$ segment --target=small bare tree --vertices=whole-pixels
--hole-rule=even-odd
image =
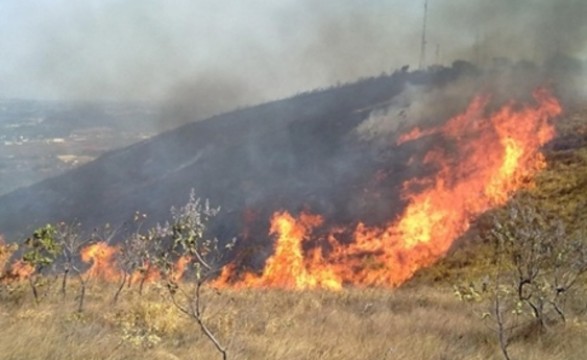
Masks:
[[[141,233],[143,222],[148,215],[137,212],[135,215],[135,222],[140,222],[140,223],[135,233],[130,237],[128,246],[131,250],[135,257],[136,269],[140,275],[139,284],[139,295],[143,294],[144,287],[145,283],[154,270],[155,270],[153,265],[154,261],[152,257],[153,241],[153,231],[148,231],[146,235]]]
[[[500,219],[496,219],[494,227],[489,234],[499,245],[499,253],[495,256],[507,258],[510,268],[510,280],[514,289],[516,298],[528,308],[542,330],[546,328],[549,321],[554,321],[551,315],[556,315],[562,322],[566,321],[565,310],[565,303],[568,297],[576,288],[577,280],[587,272],[587,245],[578,233],[570,234],[566,232],[563,222],[555,217],[525,203],[521,200],[515,200],[507,209],[505,216]]]
[[[492,328],[496,331],[504,359],[509,360],[508,345],[515,330],[525,325],[535,324],[540,332],[548,330],[550,324],[567,321],[566,304],[569,298],[578,297],[582,287],[576,286],[578,282],[587,272],[587,239],[579,232],[568,233],[562,221],[555,216],[535,207],[522,196],[512,200],[504,210],[494,215],[490,228],[481,235],[495,243],[495,275],[486,277],[480,284],[471,283],[469,287],[458,287],[457,292],[462,299],[488,302],[491,310],[485,314],[484,318],[492,320]]]
[[[87,240],[81,232],[81,223],[70,223],[60,222],[54,226],[55,232],[55,238],[61,249],[61,257],[63,273],[62,276],[61,289],[62,297],[65,298],[67,290],[68,279],[72,272],[79,278],[81,273],[80,269],[77,267],[76,262],[79,262],[79,251],[87,244]]]
[[[134,222],[138,224],[136,230],[124,239],[121,249],[117,254],[117,264],[122,273],[122,278],[112,302],[117,302],[119,296],[123,289],[125,284],[131,285],[133,278],[136,273],[140,273],[139,288],[139,294],[142,294],[144,284],[151,270],[150,259],[150,249],[151,241],[149,237],[141,233],[141,229],[146,215],[137,211],[134,216]]]
[[[76,253],[79,254],[85,247],[97,242],[103,242],[110,244],[118,232],[121,227],[113,228],[110,224],[106,223],[104,226],[95,228],[90,235],[88,240],[81,243],[75,248],[77,249]],[[90,278],[89,274],[82,270],[73,262],[71,268],[75,272],[80,284],[80,292],[77,298],[78,302],[78,306],[77,310],[79,313],[83,312],[83,308],[85,303],[85,298]]]
[[[219,213],[219,208],[212,208],[208,202],[202,202],[196,198],[192,189],[187,204],[179,208],[171,208],[172,222],[152,229],[151,236],[155,244],[154,251],[157,255],[157,263],[172,303],[180,311],[195,321],[204,334],[213,344],[221,355],[223,359],[227,359],[227,349],[205,323],[202,288],[206,282],[219,273],[221,268],[219,263],[223,255],[219,248],[218,239],[207,239],[206,234],[208,225],[211,219]],[[186,276],[196,281],[193,285],[185,281],[180,281],[180,276],[185,272]],[[225,247],[230,248],[230,243]]]

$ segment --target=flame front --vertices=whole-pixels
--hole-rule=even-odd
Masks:
[[[504,204],[513,192],[528,184],[534,174],[545,166],[544,158],[539,152],[540,147],[553,138],[555,133],[551,120],[562,112],[559,101],[544,89],[538,89],[534,94],[534,104],[508,103],[495,112],[488,112],[490,97],[476,96],[462,114],[454,117],[441,126],[422,130],[417,128],[398,138],[397,146],[430,135],[440,136],[445,140],[440,143],[451,145],[434,147],[423,158],[423,164],[436,170],[433,176],[411,179],[403,183],[402,198],[407,204],[401,215],[381,227],[369,227],[361,223],[349,229],[338,227],[329,231],[322,229],[320,237],[312,232],[324,224],[323,217],[302,212],[297,218],[284,211],[274,212],[269,233],[276,237],[273,255],[267,259],[263,270],[259,275],[251,272],[239,274],[237,264],[228,264],[214,283],[215,287],[270,287],[299,290],[320,288],[334,290],[342,289],[344,285],[394,287],[408,280],[420,268],[431,265],[446,253],[454,241],[469,228],[471,219],[491,208]],[[81,250],[81,261],[91,264],[87,276],[108,281],[120,280],[122,273],[116,262],[118,247],[100,241]],[[146,263],[143,270],[131,274],[130,282],[155,281],[160,278],[159,269]],[[12,266],[11,277],[22,279],[29,277],[34,269],[21,261]],[[192,259],[181,256],[173,268],[173,280],[179,281]],[[353,241],[342,241],[340,234],[350,234]]]
[[[546,165],[539,148],[554,137],[555,131],[550,121],[561,113],[560,103],[546,89],[538,89],[534,94],[535,104],[508,103],[496,112],[488,113],[490,96],[476,96],[463,114],[454,117],[440,127],[423,130],[416,128],[397,140],[400,144],[433,134],[442,136],[451,147],[435,148],[427,153],[423,161],[425,165],[434,167],[437,171],[433,177],[412,179],[404,183],[402,195],[407,204],[402,214],[383,228],[371,228],[359,223],[355,229],[352,243],[338,242],[336,231],[332,231],[327,240],[330,249],[326,254],[317,246],[304,251],[302,245],[309,238],[311,230],[322,223],[322,217],[304,214],[297,219],[284,211],[273,214],[270,233],[278,235],[273,256],[268,259],[261,276],[245,273],[236,283],[230,283],[229,279],[239,278],[234,273],[236,266],[226,267],[216,286],[257,287],[261,286],[294,289],[322,288],[339,289],[346,284],[358,286],[396,286],[406,281],[420,268],[431,265],[446,253],[454,241],[468,229],[472,218],[493,207],[504,204],[512,193],[527,184],[533,175]]]

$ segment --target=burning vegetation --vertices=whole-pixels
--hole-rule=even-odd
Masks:
[[[80,254],[81,260],[85,263],[90,264],[90,267],[87,271],[87,275],[91,277],[98,278],[109,281],[116,281],[120,276],[120,272],[116,267],[115,260],[115,256],[119,249],[117,246],[111,246],[104,242],[99,242],[92,245],[90,245],[82,249]]]
[[[394,287],[406,281],[419,269],[435,262],[447,252],[453,242],[468,229],[472,219],[487,210],[504,204],[512,193],[531,182],[532,176],[546,165],[539,151],[544,144],[553,138],[555,133],[553,121],[562,111],[558,100],[546,89],[541,88],[534,91],[534,103],[519,104],[512,102],[492,111],[487,108],[491,98],[487,95],[475,97],[464,113],[454,117],[441,126],[423,131],[412,131],[405,136],[400,136],[401,142],[413,141],[423,136],[439,135],[443,140],[423,157],[423,164],[434,168],[435,174],[428,177],[411,179],[403,184],[402,197],[407,204],[402,214],[382,228],[371,228],[360,222],[353,231],[352,241],[346,243],[339,239],[340,228],[329,231],[321,238],[314,238],[312,231],[323,223],[321,216],[302,213],[297,218],[286,212],[277,212],[272,216],[270,233],[276,235],[275,253],[267,261],[261,275],[235,273],[239,267],[227,266],[216,285],[243,287],[276,287],[290,289],[302,289],[315,288],[340,289],[345,285]]]
[[[546,167],[569,165],[577,187],[583,186],[585,178],[576,172],[578,164],[587,164],[584,149],[572,154],[561,152],[564,161],[556,162],[552,148],[585,145],[584,120],[573,124],[560,139],[555,138],[563,106],[547,88],[537,88],[528,99],[503,101],[487,92],[473,97],[461,112],[435,124],[404,126],[399,134],[391,134],[388,143],[395,152],[414,152],[407,159],[406,168],[418,168],[398,182],[387,168],[374,170],[369,175],[378,186],[395,186],[398,190],[397,213],[378,225],[366,219],[343,222],[309,203],[303,210],[294,211],[287,207],[274,209],[260,236],[259,219],[264,212],[249,208],[242,215],[245,223],[238,241],[225,243],[214,239],[213,222],[219,210],[196,198],[194,191],[184,206],[172,209],[170,221],[148,227],[145,214],[136,213],[128,229],[106,227],[87,234],[76,224],[60,223],[39,228],[20,248],[0,245],[0,264],[5,270],[1,278],[0,297],[18,300],[23,287],[30,286],[36,302],[41,307],[60,281],[62,303],[75,302],[80,319],[95,315],[95,302],[98,295],[113,308],[100,311],[100,321],[109,324],[125,314],[120,309],[128,305],[128,299],[160,308],[160,299],[171,300],[172,307],[199,327],[218,353],[225,359],[230,348],[223,345],[236,332],[232,318],[220,320],[203,314],[208,300],[223,291],[233,296],[226,304],[214,301],[209,305],[220,306],[217,314],[235,310],[239,301],[253,296],[257,305],[264,303],[258,297],[279,294],[295,299],[309,295],[315,305],[323,306],[355,294],[379,294],[365,305],[361,299],[356,317],[363,318],[389,310],[389,296],[411,290],[384,291],[399,286],[440,261],[440,268],[455,257],[445,258],[455,241],[468,232],[479,218],[506,209],[485,229],[484,238],[492,248],[474,247],[467,266],[453,265],[466,285],[454,281],[455,296],[444,287],[442,300],[461,313],[464,302],[478,311],[489,311],[483,320],[497,329],[485,335],[482,348],[489,354],[496,352],[488,339],[498,333],[500,347],[506,359],[517,347],[510,347],[524,330],[519,325],[536,326],[546,333],[552,324],[566,321],[576,315],[567,305],[582,288],[577,285],[587,271],[587,249],[572,227],[565,228],[555,217],[515,195],[521,190],[534,191],[534,186],[545,186],[545,177],[556,175]],[[121,327],[124,339],[153,348],[169,334],[161,331],[160,324],[150,325],[148,320],[133,316],[133,324],[117,323],[111,326]],[[271,252],[257,252],[260,237],[272,239]],[[470,267],[491,260],[495,261],[478,276]],[[570,208],[565,224],[579,223],[571,214],[579,211],[580,205]],[[425,301],[433,303],[439,295],[425,295]],[[249,291],[252,289],[274,289],[287,291]],[[576,138],[570,142],[566,137],[572,132]],[[254,263],[255,258],[263,258],[258,267]],[[563,214],[562,208],[555,208],[554,213]],[[536,249],[547,249],[531,256]],[[436,308],[426,310],[436,314]]]
[[[431,169],[429,175],[412,178],[402,183],[401,199],[406,205],[401,213],[382,227],[369,226],[362,222],[352,225],[337,224],[333,226],[321,215],[305,211],[295,215],[287,211],[277,211],[271,216],[269,234],[276,239],[273,251],[260,272],[245,271],[247,264],[239,263],[238,256],[223,267],[214,283],[216,287],[250,288],[269,287],[300,290],[321,288],[340,291],[344,286],[370,286],[395,287],[410,279],[417,270],[432,264],[445,255],[455,240],[468,229],[472,220],[487,210],[504,204],[516,190],[531,184],[532,177],[546,165],[539,149],[555,136],[553,121],[562,112],[560,103],[547,89],[539,88],[534,92],[532,101],[522,103],[511,101],[498,107],[491,107],[491,95],[476,95],[464,112],[439,125],[423,129],[416,128],[398,137],[398,145],[418,141],[426,137],[435,137],[433,146],[422,156],[421,166]],[[111,245],[103,241],[97,241],[80,249],[80,260],[89,265],[85,276],[109,281],[136,282],[153,281],[159,279],[157,263],[146,250],[159,237],[152,235],[136,235],[129,250],[123,251],[120,245]],[[178,281],[188,263],[200,263],[194,253],[177,253],[174,259],[174,279]],[[31,264],[16,263],[11,271],[18,277],[29,269]],[[175,240],[183,238],[179,227],[162,231]]]
[[[47,26],[62,20],[32,21],[34,29],[49,29],[59,45],[47,53],[46,34],[17,38],[24,50],[7,57],[13,80],[6,93],[89,100],[159,102],[161,110],[147,110],[149,126],[161,135],[108,153],[67,173],[0,195],[0,229],[10,238],[30,237],[16,245],[6,245],[0,235],[0,347],[7,358],[160,358],[219,357],[283,359],[495,358],[521,354],[531,359],[574,358],[585,353],[587,250],[587,112],[575,122],[563,114],[585,106],[587,62],[574,58],[585,54],[585,1],[465,2],[424,2],[419,65],[341,85],[345,81],[413,60],[407,44],[414,44],[414,7],[402,5],[342,6],[338,3],[297,5],[228,7],[179,5],[160,16],[159,5],[75,8],[69,26]],[[208,48],[229,49],[226,55],[208,51],[202,57],[180,41],[200,36],[203,27],[222,25]],[[284,96],[285,92],[318,85],[317,81],[338,85],[247,108],[247,102]],[[34,111],[23,116],[35,127],[48,120]],[[83,14],[113,13],[106,26]],[[128,48],[107,40],[110,27]],[[18,150],[26,151],[28,137],[18,136]],[[173,207],[191,189],[189,200],[180,208]],[[191,11],[212,22],[192,21]],[[29,127],[9,122],[15,133]],[[258,15],[261,20],[253,33],[248,30]],[[218,209],[195,196],[213,200]],[[70,53],[71,61],[55,61]],[[15,20],[16,27],[32,22]],[[79,62],[83,67],[62,68]]]

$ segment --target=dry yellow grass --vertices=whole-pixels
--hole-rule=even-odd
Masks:
[[[501,359],[495,335],[480,318],[481,308],[475,308],[458,300],[450,288],[416,285],[397,290],[351,289],[336,293],[320,291],[306,292],[291,292],[272,290],[205,292],[207,323],[228,348],[228,359],[350,359]],[[64,301],[55,292],[36,306],[24,287],[22,295],[14,295],[19,304],[4,299],[0,313],[0,359],[17,359],[220,359],[219,355],[194,322],[179,313],[163,296],[165,290],[152,287],[142,298],[132,289],[126,289],[118,304],[110,303],[115,286],[93,285],[89,290],[86,310],[76,315],[74,293]],[[516,338],[510,349],[514,359],[584,359],[587,349],[585,341],[586,324],[572,320],[538,339]]]

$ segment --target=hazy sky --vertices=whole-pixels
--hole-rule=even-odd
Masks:
[[[262,0],[0,0],[0,97],[60,99],[130,99],[164,101],[175,97],[211,94],[237,104],[286,96],[296,92],[393,70],[405,64],[418,65],[422,21],[423,1],[415,0],[282,0],[270,2]],[[532,35],[544,12],[552,12],[554,4],[569,3],[570,10],[558,17],[575,16],[583,23],[583,0],[498,0],[494,1],[430,0],[428,61],[449,63],[457,57],[473,60],[475,56],[474,43],[498,39],[502,52],[494,55],[519,57],[522,50],[531,57],[540,51],[540,46],[530,41],[525,32]],[[484,51],[493,53],[495,46],[487,45]],[[585,25],[581,25],[580,35],[584,35]]]

